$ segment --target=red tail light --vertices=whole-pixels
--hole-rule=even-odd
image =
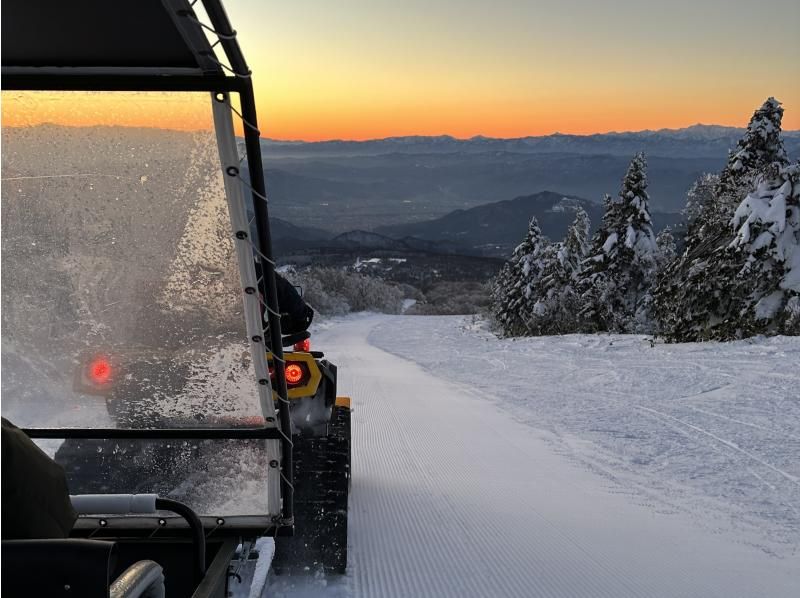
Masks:
[[[88,369],[88,376],[92,383],[100,385],[105,384],[111,379],[112,369],[110,362],[106,359],[102,357],[98,357],[89,364]]]
[[[311,348],[310,339],[303,339],[305,340],[295,343],[293,347],[295,351],[302,352],[309,352]]]
[[[299,364],[293,363],[289,363],[286,367],[285,372],[286,382],[293,385],[298,384],[302,380],[304,373],[302,368]]]
[[[303,362],[289,361],[285,367],[285,379],[288,386],[295,387],[307,383],[310,378],[310,373],[307,366]],[[275,371],[273,366],[270,365],[269,370],[270,378],[274,380]]]

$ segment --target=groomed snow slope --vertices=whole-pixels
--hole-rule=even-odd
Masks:
[[[778,353],[790,354],[759,399],[777,410],[780,394],[786,418],[749,418],[755,432],[782,438],[784,457],[751,455],[752,447],[734,445],[745,437],[712,439],[718,430],[706,424],[696,437],[681,432],[680,416],[655,398],[668,393],[677,402],[684,389],[681,381],[691,375],[695,389],[712,389],[725,369],[703,361],[702,355],[715,350],[701,347],[680,357],[674,349],[654,348],[673,357],[642,362],[639,337],[573,337],[512,343],[466,327],[464,318],[360,316],[337,323],[314,335],[315,344],[340,366],[340,392],[353,396],[354,456],[351,502],[349,574],[343,579],[275,578],[266,596],[438,596],[668,597],[800,596],[800,558],[796,531],[797,475],[797,445],[787,444],[798,406],[776,388],[790,389],[800,342],[765,343],[755,354],[728,358],[731,371],[765,371]],[[725,491],[703,498],[708,485],[682,486],[667,463],[656,466],[614,456],[615,439],[628,436],[631,428],[638,429],[642,444],[652,447],[653,459],[676,450],[683,470],[724,483],[739,479],[732,469],[745,468],[740,477],[758,477],[768,507],[774,502],[788,502],[782,519],[767,508],[774,530],[783,530],[774,555],[753,541],[754,529],[742,531],[730,522]],[[374,346],[381,345],[426,365],[426,369]],[[727,457],[705,461],[714,453],[710,441],[720,444]],[[743,414],[733,408],[720,415],[745,421]],[[582,429],[576,422],[587,421],[583,435],[565,431]],[[719,468],[732,470],[720,477]]]
[[[781,557],[798,554],[800,546],[800,338],[787,337],[752,339],[729,343],[650,344],[649,337],[630,335],[585,335],[499,340],[474,318],[430,317],[421,322],[388,320],[374,330],[369,341],[385,349],[414,360],[433,373],[446,372],[519,420],[545,432],[552,447],[582,466],[620,486],[637,500],[645,501],[666,512],[681,511],[714,533],[730,533],[731,541],[744,542]],[[420,342],[420,331],[436,342]]]

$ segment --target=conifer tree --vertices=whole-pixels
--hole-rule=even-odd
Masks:
[[[682,213],[686,221],[686,244],[695,247],[708,231],[708,221],[716,224],[725,222],[721,211],[721,207],[718,203],[716,191],[719,185],[720,176],[716,174],[704,173],[693,184],[687,194],[686,206]]]
[[[575,274],[579,271],[586,256],[589,250],[590,244],[589,234],[590,232],[590,220],[588,214],[584,209],[579,207],[576,211],[575,217],[567,232],[561,248],[558,254],[558,260],[561,267],[567,275],[567,279],[573,279]]]
[[[558,296],[560,292],[560,287],[557,281],[559,268],[558,253],[562,250],[563,242],[549,244],[543,247],[540,253],[538,276],[529,288],[527,328],[530,334],[535,335],[553,334],[558,332],[556,321],[559,316],[559,303]]]
[[[590,223],[588,215],[582,208],[578,208],[573,222],[568,229],[563,241],[550,246],[544,257],[544,266],[539,287],[532,312],[531,328],[539,334],[561,334],[578,331],[577,309],[579,297],[576,286],[583,264],[589,249],[589,237]]]
[[[524,323],[524,330],[520,330],[520,334],[532,334],[531,321],[533,312],[537,297],[540,292],[541,281],[552,261],[553,247],[548,239],[542,235],[541,230],[535,217],[531,217],[528,233],[523,243],[524,249],[520,262],[519,288],[521,292],[512,307]]]
[[[702,207],[689,227],[685,248],[681,256],[660,272],[654,292],[654,311],[661,331],[667,340],[682,341],[728,338],[744,334],[739,312],[746,302],[747,287],[740,275],[742,264],[740,254],[730,250],[736,231],[732,223],[734,212],[760,180],[775,179],[767,173],[785,167],[788,161],[781,137],[782,106],[773,98],[769,98],[754,114],[743,137],[732,151],[713,191],[709,192],[710,178],[692,189],[696,192],[688,199],[696,204],[696,196],[702,196]],[[687,205],[687,213],[695,209]]]
[[[721,330],[721,337],[728,338],[764,333],[800,334],[797,309],[800,298],[800,162],[785,167],[776,162],[768,170],[752,192],[741,203],[734,214],[733,223],[737,233],[727,251],[732,252],[741,266],[737,278],[744,291],[739,294],[743,299],[742,305],[737,306],[739,319],[735,328]]]
[[[535,217],[531,217],[525,240],[514,251],[511,258],[503,268],[494,285],[493,294],[494,316],[505,334],[511,336],[520,336],[530,333],[529,324],[533,306],[531,299],[535,295],[544,264],[543,257],[550,242],[543,235]]]
[[[666,227],[656,236],[656,243],[658,250],[656,268],[659,272],[676,259],[676,243],[670,227]]]
[[[720,175],[720,179],[716,191],[719,199],[734,199],[730,215],[742,196],[751,190],[757,178],[772,164],[788,165],[788,159],[781,136],[781,125],[784,111],[779,101],[770,96],[754,113],[742,138],[729,154],[727,163]]]
[[[607,197],[602,225],[594,237],[585,269],[581,275],[579,284],[582,304],[580,314],[585,328],[591,331],[635,332],[648,328],[644,315],[649,289],[656,264],[657,248],[649,211],[649,197],[647,191],[646,160],[643,153],[638,153],[632,160],[622,183],[619,197],[613,200]]]
[[[508,310],[507,298],[513,285],[511,260],[505,262],[492,282],[491,286],[489,306],[489,311],[503,334],[505,334],[510,317]]]
[[[687,196],[687,205],[684,212],[687,219],[686,251],[691,253],[701,246],[706,253],[730,243],[732,233],[730,222],[734,211],[747,193],[753,189],[755,182],[771,164],[787,165],[788,161],[781,137],[781,124],[783,112],[780,102],[769,97],[752,117],[744,134],[734,149],[730,151],[726,165],[719,175],[706,174],[696,181]]]

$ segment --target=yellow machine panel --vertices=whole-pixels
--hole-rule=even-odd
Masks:
[[[284,354],[284,360],[287,362],[300,362],[306,365],[310,375],[306,384],[300,386],[288,387],[288,399],[299,398],[315,395],[322,379],[322,374],[314,358],[310,353],[300,352],[289,352]],[[273,366],[272,354],[268,352],[267,356],[270,367]]]

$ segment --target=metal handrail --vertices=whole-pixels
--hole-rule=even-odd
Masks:
[[[143,560],[135,563],[126,569],[112,584],[109,589],[109,598],[165,598],[164,576],[162,567],[152,560]]]

